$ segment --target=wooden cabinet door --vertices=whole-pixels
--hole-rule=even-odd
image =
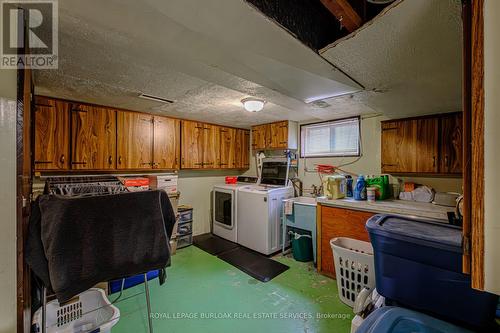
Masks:
[[[462,114],[445,115],[441,119],[441,140],[440,173],[461,174],[462,172],[462,162],[463,132]]]
[[[117,111],[117,128],[118,140],[117,169],[152,169],[153,131],[153,116],[135,112]]]
[[[242,134],[241,155],[241,168],[246,169],[248,169],[250,166],[250,132],[246,130],[242,130]]]
[[[71,168],[74,169],[104,170],[116,168],[116,111],[112,109],[108,108],[94,106],[73,104],[71,110],[71,122],[72,126],[71,145]]]
[[[198,169],[203,167],[204,134],[204,124],[196,122],[183,120],[181,123],[182,128],[181,141],[181,168],[186,169]]]
[[[35,170],[65,170],[69,169],[69,144],[70,138],[69,133],[70,129],[69,118],[69,114],[70,104],[66,102],[37,96],[35,102],[34,159]]]
[[[203,127],[203,168],[211,169],[220,167],[220,135],[219,126],[204,124]]]
[[[417,127],[416,121],[412,120],[410,121],[398,121],[384,122],[381,124],[382,128],[381,141],[381,164],[382,173],[401,172],[416,172],[416,133]]]
[[[180,120],[164,117],[154,116],[153,163],[153,168],[158,169],[179,169],[180,147]]]
[[[268,140],[269,144],[269,148],[278,148],[287,149],[288,145],[288,120],[280,122],[269,124],[269,128],[270,140]]]
[[[340,208],[329,207],[321,205],[321,236],[321,240],[317,241],[320,248],[317,252],[321,254],[320,263],[320,272],[331,277],[335,277],[335,271],[333,253],[330,244],[330,239],[337,237],[346,237],[369,242],[369,236],[365,227],[367,220],[376,214],[372,213]]]
[[[438,173],[439,135],[439,118],[424,118],[416,120],[415,152],[414,157],[416,165],[416,172],[423,173]]]
[[[239,159],[237,155],[237,151],[239,150],[238,144],[239,140],[235,129],[231,128],[221,127],[219,131],[220,133],[220,161],[219,165],[221,169],[234,168],[238,165],[237,159]]]
[[[268,125],[260,125],[252,127],[252,149],[257,150],[261,150],[266,149],[269,145],[269,143],[267,143],[271,140],[270,133],[270,126]]]

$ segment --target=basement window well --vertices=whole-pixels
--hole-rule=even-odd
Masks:
[[[347,156],[360,156],[360,117],[351,118],[304,125],[301,126],[301,157],[324,157]]]

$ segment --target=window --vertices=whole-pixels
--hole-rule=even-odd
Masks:
[[[359,142],[360,136],[360,117],[310,124],[301,126],[301,157],[319,157],[342,156],[360,156],[360,146]]]

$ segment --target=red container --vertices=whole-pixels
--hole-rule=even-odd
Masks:
[[[237,182],[237,176],[226,176],[225,179],[225,183],[228,184],[236,184]]]

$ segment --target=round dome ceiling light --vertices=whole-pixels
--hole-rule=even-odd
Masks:
[[[262,110],[264,106],[265,102],[264,100],[256,98],[252,98],[250,97],[248,98],[242,99],[241,102],[243,105],[246,111],[253,112],[257,112]]]

